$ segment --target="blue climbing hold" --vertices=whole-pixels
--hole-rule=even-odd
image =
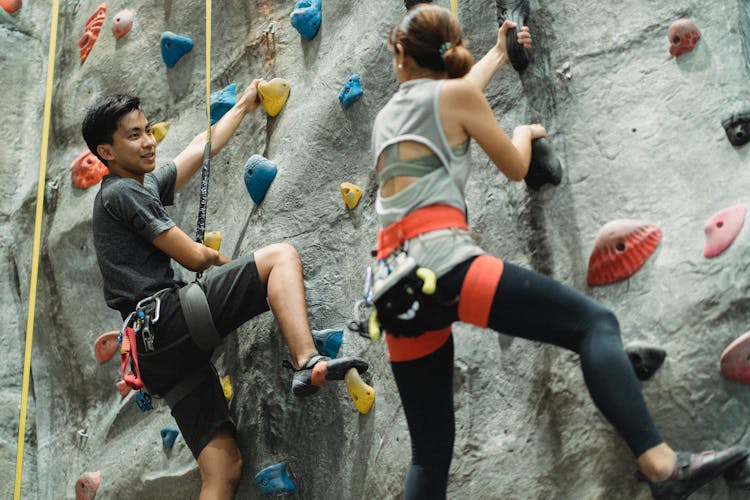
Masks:
[[[236,96],[236,83],[232,83],[220,91],[218,91],[211,94],[210,116],[212,125],[216,123],[221,117],[235,105],[237,101]]]
[[[343,105],[344,109],[348,109],[351,105],[362,97],[363,93],[360,78],[356,73],[355,75],[350,76],[339,94],[339,99]]]
[[[319,353],[330,358],[336,358],[337,355],[342,344],[343,336],[343,329],[327,329],[325,330],[313,330],[312,334],[315,346]]]
[[[258,472],[255,477],[257,483],[264,495],[269,496],[275,495],[281,493],[295,493],[297,489],[295,484],[289,477],[287,473],[286,465],[283,461],[267,467]]]
[[[244,177],[246,187],[249,195],[257,206],[263,201],[267,191],[275,177],[278,169],[275,163],[259,155],[252,155],[246,163]]]
[[[135,401],[139,409],[143,412],[151,411],[153,408],[152,399],[150,395],[143,392],[139,392],[135,397]]]
[[[177,427],[170,425],[165,425],[160,431],[161,436],[164,449],[171,450],[173,447],[177,437],[179,434],[179,430]]]
[[[313,39],[316,35],[321,25],[322,11],[322,0],[299,0],[296,4],[290,18],[291,23],[304,39],[309,40]]]
[[[178,35],[167,30],[166,32],[162,33],[160,41],[162,57],[167,67],[170,68],[174,67],[180,58],[193,49],[193,42],[191,38]]]

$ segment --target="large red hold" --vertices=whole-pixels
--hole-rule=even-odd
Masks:
[[[661,231],[658,226],[640,221],[628,219],[618,219],[605,224],[597,234],[589,261],[587,279],[589,285],[604,285],[627,279],[640,269],[654,252],[661,239]]]
[[[100,182],[104,176],[109,173],[108,168],[92,153],[86,148],[70,165],[72,183],[77,188],[82,189],[86,189]]]

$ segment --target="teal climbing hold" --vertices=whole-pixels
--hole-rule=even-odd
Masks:
[[[262,202],[268,190],[276,175],[278,169],[274,162],[259,155],[253,155],[246,161],[244,176],[245,184],[248,192],[254,203],[258,205]]]
[[[211,125],[215,124],[221,117],[235,105],[237,101],[236,96],[236,83],[232,83],[221,90],[211,94],[211,102],[210,109]]]
[[[304,39],[309,40],[313,39],[316,35],[321,25],[322,11],[322,0],[298,0],[290,17],[291,23]]]
[[[290,478],[287,473],[286,465],[283,461],[267,467],[258,472],[254,477],[259,487],[265,496],[270,496],[282,493],[296,493],[297,489],[295,484]]]
[[[165,425],[160,431],[163,447],[167,450],[171,450],[173,447],[177,437],[179,434],[179,430],[177,427],[170,425]]]
[[[178,35],[167,30],[166,32],[162,33],[160,41],[162,58],[167,67],[171,68],[187,53],[193,49],[193,42],[191,38]]]
[[[313,330],[312,333],[313,338],[316,348],[320,354],[332,358],[336,358],[343,341],[343,329],[327,329],[325,330]]]
[[[339,94],[339,99],[345,109],[348,109],[351,105],[362,97],[363,91],[359,75],[355,74],[350,76]]]

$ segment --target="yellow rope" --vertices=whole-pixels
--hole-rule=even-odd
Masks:
[[[42,136],[39,169],[39,177],[37,189],[36,211],[33,244],[27,320],[23,375],[22,382],[22,395],[20,411],[14,494],[14,500],[20,499],[20,495],[22,480],[24,448],[29,385],[37,285],[44,199],[49,132],[50,126],[53,83],[59,6],[59,0],[53,0],[50,37],[47,65],[48,69],[47,74]]]
[[[458,16],[458,0],[451,0],[451,9],[453,13],[457,18]]]
[[[206,0],[206,15],[205,19],[206,25],[205,31],[206,31],[206,103],[207,122],[207,142],[210,142],[211,138],[211,127],[210,104],[210,82],[211,70],[210,66],[211,50],[211,20],[212,16],[211,9],[211,0]]]

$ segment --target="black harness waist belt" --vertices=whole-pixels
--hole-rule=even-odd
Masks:
[[[223,341],[215,327],[204,291],[197,283],[193,282],[185,286],[179,290],[179,297],[184,318],[191,336],[200,349],[206,351],[211,351]]]

